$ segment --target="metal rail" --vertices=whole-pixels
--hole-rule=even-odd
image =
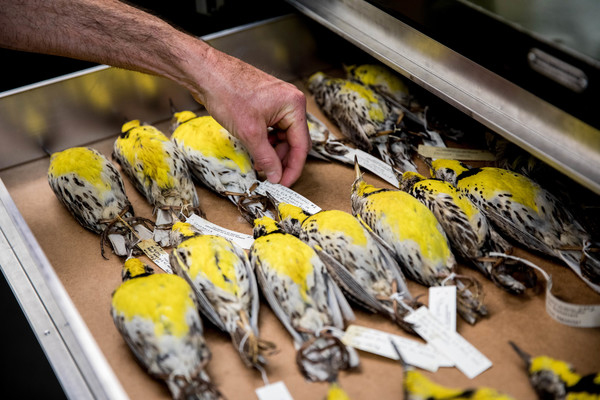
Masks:
[[[581,184],[600,194],[600,131],[559,109],[444,46],[404,23],[362,0],[287,0],[300,11],[439,97]]]
[[[15,205],[2,181],[0,179],[0,266],[3,273],[58,379],[66,395],[73,399],[127,399],[126,395],[76,309]]]

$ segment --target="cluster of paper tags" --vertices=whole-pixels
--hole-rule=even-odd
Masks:
[[[456,331],[456,286],[440,286],[429,288],[429,304],[412,311],[404,318],[426,343],[358,325],[350,325],[343,334],[342,341],[348,346],[395,360],[399,359],[396,348],[400,353],[404,363],[435,373],[440,367],[455,367],[471,380],[492,366],[491,361]],[[493,256],[503,256],[517,259],[540,272],[546,281],[546,313],[560,323],[575,327],[600,327],[600,305],[578,305],[565,302],[551,294],[552,279],[544,270],[527,260],[515,257],[497,254],[489,254]],[[257,186],[253,192],[264,195],[269,194],[279,201],[298,206],[312,215],[322,209],[292,189],[265,181]],[[246,250],[250,249],[254,240],[252,236],[221,227],[197,215],[194,214],[185,220],[203,233],[222,236],[234,242]],[[392,167],[379,159],[359,149],[354,149],[346,155],[352,163],[355,157],[360,166],[370,171],[392,185],[398,188],[398,181]],[[491,154],[480,150],[440,148],[420,145],[419,152],[428,157],[480,160],[488,160]],[[138,246],[159,268],[168,273],[173,273],[170,265],[168,253],[152,240],[148,239],[140,242]],[[283,382],[277,382],[255,389],[259,400],[287,400],[292,398]]]

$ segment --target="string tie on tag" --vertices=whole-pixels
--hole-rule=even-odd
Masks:
[[[315,337],[319,337],[323,334],[330,334],[334,336],[338,336],[340,337],[344,335],[344,331],[334,326],[325,326],[315,331]]]
[[[455,272],[451,272],[443,281],[442,279],[441,286],[445,286],[447,282],[456,278],[456,274]]]
[[[267,386],[269,385],[269,381],[265,370],[260,364],[255,364],[254,366],[260,373],[263,380],[264,385]]]

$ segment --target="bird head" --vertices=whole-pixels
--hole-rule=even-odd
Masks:
[[[348,79],[358,81],[366,85],[371,85],[375,83],[375,80],[374,80],[380,69],[377,65],[363,64],[365,65],[356,65],[344,66],[345,71]]]
[[[316,72],[308,78],[308,88],[312,93],[315,89],[315,88],[319,86],[327,77],[323,72]]]
[[[355,171],[355,179],[352,186],[352,192],[353,196],[363,197],[367,194],[380,190],[372,185],[366,183],[363,178],[361,170],[356,157],[355,156],[355,161],[354,165]]]
[[[466,164],[456,160],[440,159],[436,160],[432,160],[429,164],[431,171],[431,176],[441,179],[455,185],[457,181],[457,177],[462,173],[470,169]]]
[[[263,216],[255,219],[254,224],[253,234],[255,239],[273,233],[278,232],[282,232],[280,228],[275,220],[267,216]]]
[[[123,267],[122,272],[122,281],[124,282],[134,278],[142,277],[154,274],[154,272],[152,268],[142,262],[140,259],[132,257],[126,260]]]
[[[284,231],[293,235],[298,236],[300,232],[301,228],[302,222],[306,220],[310,215],[303,210],[299,207],[286,203],[279,203],[277,206],[277,210],[279,218],[279,224]]]
[[[525,363],[528,371],[530,381],[539,398],[543,399],[550,398],[552,399],[565,398],[568,387],[575,385],[582,377],[575,373],[571,365],[563,361],[544,356],[533,357],[521,349],[514,342],[509,343]]]
[[[127,122],[122,125],[121,132],[121,137],[122,137],[131,130],[135,128],[140,126],[141,124],[139,120],[135,119]]]
[[[188,111],[180,111],[182,112],[177,112],[173,114],[172,125],[171,123],[173,129],[182,124],[192,119],[197,117],[197,116],[194,112]]]
[[[185,222],[177,221],[172,226],[170,234],[170,240],[173,245],[176,245],[187,239],[198,235],[198,233],[193,227],[190,223]]]
[[[404,191],[409,192],[417,182],[425,179],[425,177],[420,174],[416,172],[410,171],[405,171],[402,175],[399,181],[399,188]]]

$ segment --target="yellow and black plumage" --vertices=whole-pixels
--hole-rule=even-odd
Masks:
[[[513,348],[525,363],[529,377],[530,383],[540,399],[553,400],[591,400],[600,399],[600,373],[594,373],[583,376],[577,373],[570,364],[564,361],[545,356],[531,356],[521,349],[514,342],[509,342]]]
[[[401,114],[400,110],[393,107],[382,97],[373,90],[357,82],[328,76],[322,72],[317,72],[308,79],[308,88],[314,96],[316,102],[327,117],[331,119],[340,129],[341,133],[350,140],[358,147],[369,152],[373,146],[372,142],[376,137],[393,132]]]
[[[399,128],[407,134],[404,139],[410,139],[412,146],[406,148],[414,153],[414,146],[417,139],[425,144],[434,146],[445,147],[445,144],[440,134],[447,131],[438,131],[439,126],[428,122],[428,117],[431,113],[429,107],[422,104],[411,92],[405,79],[389,68],[381,64],[362,64],[345,66],[347,79],[361,83],[375,91],[390,103],[401,110],[403,115]]]
[[[175,128],[171,137],[184,156],[190,168],[192,175],[210,189],[223,196],[228,198],[239,207],[243,215],[250,221],[255,217],[266,214],[266,210],[263,202],[255,200],[251,195],[252,188],[258,181],[251,157],[241,141],[230,133],[210,116],[198,116],[189,110],[174,113]]]
[[[382,64],[360,64],[358,65],[350,65],[344,67],[347,79],[353,81],[358,82],[378,93],[388,102],[402,111],[402,122],[401,127],[408,132],[416,133],[428,139],[427,134],[425,108],[411,93],[409,87],[403,78],[397,73]],[[439,137],[436,132],[432,132],[437,141]]]
[[[195,294],[189,284],[181,277],[167,273],[154,274],[152,269],[136,258],[130,258],[125,262],[122,275],[123,283],[112,293],[111,314],[116,327],[140,364],[155,378],[165,381],[174,399],[200,399],[205,400],[220,399],[221,395],[212,383],[205,369],[211,355],[203,335],[203,327],[197,307]]]
[[[388,164],[403,171],[408,170],[417,171],[412,158],[416,150],[416,143],[426,136],[425,129],[420,123],[418,119],[389,93],[395,90],[402,91],[402,82],[395,80],[390,76],[383,77],[383,69],[374,65],[348,67],[348,79],[330,77],[320,72],[316,73],[309,78],[309,87],[317,103],[323,111],[357,147],[368,152],[375,148],[379,157]],[[407,131],[405,120],[407,114],[419,127]],[[383,86],[390,90],[382,90]],[[349,162],[347,157],[344,161]]]
[[[487,315],[487,310],[482,303],[481,294],[467,290],[461,279],[454,278],[456,262],[445,232],[433,213],[416,198],[401,190],[377,188],[365,182],[357,164],[355,164],[356,179],[353,184],[351,197],[353,214],[359,218],[386,242],[408,277],[426,286],[439,286],[451,280],[458,286],[458,312],[467,322],[474,323],[482,316]]]
[[[255,367],[266,364],[265,353],[275,349],[273,344],[259,338],[258,327],[259,299],[258,288],[253,271],[245,251],[234,243],[222,237],[213,235],[195,235],[179,243],[171,252],[171,264],[175,272],[186,279],[194,289],[198,298],[201,310],[207,318],[219,328],[230,335],[236,349],[247,366]]]
[[[285,231],[295,235],[315,249],[325,263],[330,273],[349,298],[371,311],[381,313],[389,317],[405,329],[412,333],[412,328],[402,320],[407,309],[397,302],[402,301],[412,306],[416,304],[410,293],[399,265],[383,242],[351,214],[338,210],[324,210],[311,215],[296,206],[287,203],[279,202],[277,208],[280,220],[279,224]]]
[[[404,360],[395,342],[391,340],[391,344],[403,367],[403,390],[404,400],[516,400],[508,395],[501,393],[494,389],[486,387],[472,388],[465,389],[459,388],[449,388],[436,383],[424,375],[411,365],[407,364]]]
[[[499,235],[488,221],[484,213],[466,196],[449,183],[439,179],[428,179],[416,172],[406,172],[399,178],[399,185],[401,189],[409,193],[426,205],[434,214],[444,229],[454,249],[461,256],[499,286],[511,293],[519,294],[535,284],[535,275],[531,269],[523,270],[517,265],[504,263],[487,256],[491,252],[496,252],[508,254],[512,253],[512,246],[503,238]]]
[[[404,107],[410,108],[412,102],[416,101],[404,79],[384,65],[380,64],[360,64],[358,65],[349,65],[344,67],[348,79],[362,83],[364,85],[372,88],[385,97],[388,101],[397,103]]]
[[[497,227],[501,233],[533,250],[561,259],[593,289],[600,292],[600,259],[597,252],[591,250],[596,247],[592,238],[570,212],[553,194],[525,176],[511,171],[492,167],[470,168],[465,164],[455,160],[438,159],[431,162],[432,175],[449,182],[476,204]]]
[[[404,400],[515,400],[512,396],[498,392],[497,390],[489,387],[469,388],[466,389],[446,387],[436,383],[415,369],[409,366],[404,369],[403,387],[404,393]]]
[[[117,169],[109,160],[95,149],[87,147],[74,147],[52,154],[47,176],[49,184],[56,196],[82,226],[95,233],[102,235],[102,254],[104,254],[103,246],[105,238],[109,239],[116,254],[120,256],[127,256],[135,245],[135,239],[129,230],[118,219],[127,220],[129,224],[134,225],[142,223],[151,228],[149,221],[139,218],[135,218],[133,208],[126,194],[122,178]]]
[[[136,187],[154,207],[157,214],[156,221],[155,240],[163,246],[170,246],[169,235],[171,225],[178,220],[177,216],[180,212],[187,216],[195,210],[201,213],[199,209],[199,199],[187,164],[182,153],[160,130],[150,125],[141,125],[138,120],[132,120],[123,125],[121,134],[114,143],[113,154],[125,173]]]
[[[297,349],[297,362],[301,372],[308,379],[314,381],[335,381],[339,371],[357,365],[359,361],[354,350],[344,345],[335,333],[344,328],[346,322],[354,319],[354,315],[340,290],[328,273],[326,267],[312,248],[293,235],[283,232],[277,225],[276,221],[268,217],[262,217],[255,220],[254,236],[255,240],[250,251],[250,260],[255,270],[258,282],[267,301],[278,318],[293,338]]]

